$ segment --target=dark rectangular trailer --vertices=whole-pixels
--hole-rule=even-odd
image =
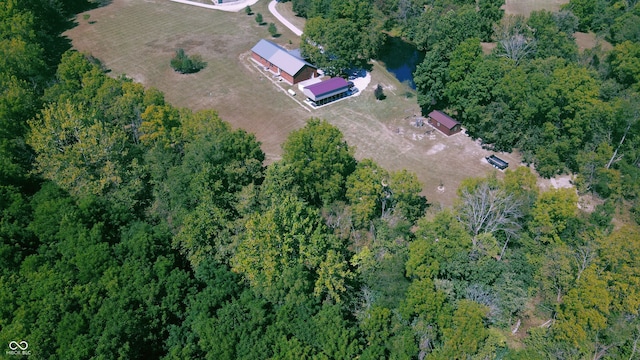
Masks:
[[[487,162],[493,166],[501,170],[503,170],[507,168],[509,164],[505,161],[494,155],[489,155],[491,156],[486,157]]]

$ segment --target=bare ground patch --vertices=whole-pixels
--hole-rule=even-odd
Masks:
[[[493,42],[482,42],[481,45],[483,53],[483,54],[488,55],[490,55],[497,46],[497,43]]]
[[[590,33],[579,32],[575,32],[574,37],[577,44],[580,52],[584,51],[586,49],[590,49],[595,47],[600,46],[603,51],[608,51],[613,49],[613,47],[610,43],[603,39],[597,37],[595,33],[590,32]]]
[[[547,10],[552,12],[559,11],[562,5],[568,3],[570,0],[505,0],[505,4],[502,8],[505,10],[505,14],[510,15],[519,15],[528,16],[532,11]]]

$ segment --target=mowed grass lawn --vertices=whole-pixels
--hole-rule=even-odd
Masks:
[[[407,169],[416,173],[424,185],[424,193],[432,204],[452,205],[456,189],[462,179],[472,176],[483,176],[496,170],[481,160],[490,153],[462,134],[448,138],[438,133],[433,139],[423,136],[425,130],[410,126],[411,116],[420,112],[415,95],[400,83],[377,62],[373,62],[372,81],[369,87],[359,95],[316,110],[311,110],[297,101],[302,99],[301,92],[294,98],[286,94],[287,87],[276,84],[247,58],[251,48],[260,38],[270,38],[266,26],[258,26],[252,17],[242,11],[235,13],[205,9],[163,0],[114,0],[110,5],[90,11],[89,21],[79,14],[77,27],[66,33],[76,49],[89,53],[101,60],[114,76],[124,74],[147,86],[160,89],[171,104],[196,110],[215,109],[226,122],[255,134],[271,162],[281,156],[281,145],[291,131],[302,127],[310,117],[323,118],[340,128],[349,144],[355,148],[357,159],[371,158],[389,170]],[[169,63],[177,48],[183,48],[187,54],[200,54],[209,65],[197,74],[181,75],[171,70]],[[275,22],[281,35],[274,41],[290,47],[297,47],[299,39],[276,21],[267,10],[267,0],[262,0],[251,7],[254,12],[262,14],[266,23]],[[376,102],[372,88],[381,83],[387,98]],[[505,159],[515,166],[520,160],[517,154],[502,154]],[[436,190],[442,182],[445,191]]]
[[[286,2],[279,2],[276,4],[276,8],[279,13],[295,26],[302,30],[303,30],[306,22],[306,18],[296,16],[295,12],[293,10],[293,1],[288,1]]]
[[[216,108],[222,118],[234,125],[254,133],[263,144],[264,150],[272,160],[278,157],[281,143],[291,130],[304,126],[309,113],[278,92],[270,81],[246,66],[241,57],[247,54],[259,39],[270,37],[266,26],[259,26],[252,16],[248,16],[242,11],[236,13],[219,11],[171,2],[167,0],[114,0],[112,4],[89,12],[89,21],[84,20],[82,15],[78,15],[79,26],[66,33],[78,50],[90,53],[102,61],[114,76],[124,74],[145,85],[160,89],[171,104],[196,110]],[[208,64],[205,69],[195,74],[185,75],[177,73],[170,68],[170,61],[178,48],[183,48],[187,54],[200,54]],[[261,12],[265,22],[277,22],[266,9],[266,2],[252,6],[255,13]],[[300,40],[283,27],[277,27],[282,34],[277,40],[283,43]]]

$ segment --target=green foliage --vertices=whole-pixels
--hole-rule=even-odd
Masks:
[[[483,321],[488,312],[487,308],[477,303],[467,300],[460,300],[452,317],[452,326],[448,327],[443,330],[445,341],[440,355],[449,358],[464,358],[473,355],[479,351],[485,340],[490,335],[483,325]]]
[[[263,25],[264,23],[263,18],[261,13],[257,13],[255,16],[255,20],[258,24],[259,25]]]
[[[443,54],[437,50],[430,50],[425,55],[423,62],[419,64],[414,75],[414,79],[418,93],[418,103],[421,107],[423,113],[429,113],[433,110],[442,108],[444,104],[444,94],[446,79],[448,75],[447,64]]]
[[[495,36],[498,46],[492,55],[483,55],[474,36],[487,41],[487,27],[479,13],[500,7],[497,3],[479,2],[476,9],[460,2],[430,3],[418,17],[413,15],[401,22],[407,35],[421,48],[427,50],[423,63],[419,65],[414,75],[418,96],[418,102],[425,114],[435,109],[450,109],[467,129],[468,133],[500,151],[520,150],[526,162],[535,163],[537,171],[544,177],[551,177],[561,173],[586,171],[585,187],[593,191],[598,184],[604,196],[620,196],[619,180],[615,171],[609,171],[617,154],[611,154],[609,159],[595,161],[591,154],[599,150],[602,157],[607,145],[614,151],[627,140],[614,140],[610,135],[628,127],[615,121],[619,101],[630,94],[615,93],[623,88],[637,90],[633,63],[635,42],[621,40],[629,37],[634,38],[634,26],[627,27],[630,31],[621,36],[616,49],[606,56],[606,67],[591,56],[600,73],[595,73],[578,61],[578,50],[572,33],[579,27],[599,28],[606,36],[621,26],[611,27],[616,21],[621,24],[638,15],[638,5],[603,1],[591,2],[571,1],[566,10],[556,13],[535,10],[528,18],[511,17],[504,20]],[[607,96],[600,89],[602,80],[607,80]]]
[[[206,67],[207,63],[203,61],[200,55],[196,55],[188,56],[181,47],[176,51],[176,55],[171,60],[170,64],[173,69],[177,72],[184,74],[189,74],[198,72]]]
[[[28,156],[28,150],[22,147],[19,140],[25,135],[27,130],[26,119],[35,115],[36,98],[35,94],[25,81],[19,80],[16,76],[5,73],[0,73],[0,88],[2,88],[0,99],[0,150],[3,155],[1,160],[3,165],[0,171],[0,182],[5,183],[13,179],[17,179],[22,176],[21,172],[26,172],[27,164],[22,158]],[[20,156],[21,152],[25,155]]]
[[[36,168],[46,178],[55,182],[62,188],[77,196],[100,195],[110,193],[118,196],[123,195],[122,201],[135,205],[136,195],[142,191],[140,179],[141,165],[137,159],[131,157],[127,136],[122,128],[114,124],[101,121],[97,113],[68,101],[59,104],[51,104],[34,120],[30,122],[31,133],[27,141],[37,154]]]
[[[586,350],[587,339],[593,334],[606,328],[606,317],[609,313],[609,309],[612,299],[607,288],[605,280],[599,277],[594,268],[591,267],[586,270],[578,283],[576,288],[570,290],[564,298],[558,313],[558,322],[554,327],[553,332],[556,339],[580,348],[584,351]]]
[[[640,81],[640,73],[638,70],[640,62],[640,43],[628,41],[623,42],[623,43],[616,45],[609,55],[607,59],[608,64],[610,65],[612,74],[621,85],[630,86],[636,84]]]
[[[559,245],[546,250],[540,270],[539,274],[540,278],[540,285],[543,289],[543,293],[547,298],[546,300],[551,303],[558,303],[562,301],[562,298],[573,285],[575,281],[575,277],[572,265],[572,256],[571,249],[564,245]]]
[[[334,201],[344,199],[344,186],[347,176],[353,172],[355,167],[355,160],[353,156],[353,149],[349,148],[339,130],[325,121],[310,119],[304,128],[291,133],[283,146],[283,163],[290,166],[294,181],[299,187],[299,194],[301,198],[314,205],[328,204]]]
[[[539,58],[545,58],[553,56],[564,58],[568,60],[575,60],[577,57],[578,49],[572,33],[566,33],[558,26],[556,19],[558,18],[551,13],[546,11],[535,11],[530,14],[527,24],[533,29],[534,38],[536,42],[536,52],[535,56]]]
[[[634,263],[640,256],[639,250],[640,236],[639,229],[635,226],[626,226],[621,229],[616,230],[606,237],[602,237],[598,239],[600,256],[599,257],[602,268],[606,270],[610,285],[608,289],[612,300],[612,309],[617,312],[636,314],[637,310],[640,305],[640,293],[638,285],[640,282],[640,272]]]
[[[443,211],[438,213],[432,221],[423,220],[419,221],[416,233],[416,239],[410,244],[409,251],[409,258],[406,265],[407,269],[406,275],[410,277],[415,276],[423,278],[434,278],[440,273],[440,266],[444,266],[445,262],[452,258],[459,253],[464,253],[470,250],[472,244],[471,237],[467,232],[462,224],[457,220],[452,212],[448,211]]]
[[[480,26],[480,30],[482,37],[484,41],[488,41],[492,39],[494,25],[502,19],[504,15],[504,11],[502,8],[505,3],[505,0],[484,0],[479,2],[479,10],[478,15],[482,22]]]
[[[423,280],[413,281],[407,290],[405,301],[401,304],[401,310],[404,316],[408,318],[416,316],[427,324],[437,325],[440,331],[449,324],[452,308],[447,302],[447,295],[441,290],[436,289],[432,281],[428,278]]]
[[[273,23],[269,23],[268,30],[272,37],[276,37],[276,36],[278,33],[278,31],[275,24]]]
[[[640,28],[639,24],[640,18],[638,14],[640,11],[640,7],[636,5],[634,11],[625,12],[620,16],[616,18],[610,28],[610,38],[613,43],[621,43],[628,40],[637,43],[640,41]]]
[[[417,220],[423,216],[428,205],[427,200],[424,196],[420,195],[422,191],[422,185],[415,174],[404,169],[399,171],[391,173],[390,181],[389,185],[391,190],[391,194],[394,213],[407,221],[413,225]]]
[[[387,211],[387,207],[391,207],[390,200],[390,192],[388,188],[388,172],[369,159],[365,159],[358,163],[354,172],[350,174],[346,181],[346,198],[350,201],[353,220],[356,227],[360,228],[364,228],[368,227],[370,221],[379,216],[383,216],[382,212]]]
[[[596,2],[587,0],[570,0],[569,5],[568,3],[567,8],[571,11],[580,19],[579,28],[577,28],[581,31],[586,31],[590,29],[593,23],[597,5],[596,6]]]
[[[175,142],[176,135],[175,131],[179,128],[180,122],[180,111],[172,106],[166,105],[151,105],[140,115],[141,121],[139,128],[139,140],[145,145],[150,147],[157,143],[159,143],[166,147]]]
[[[351,262],[358,267],[359,276],[363,283],[362,295],[364,304],[362,308],[366,308],[372,304],[392,309],[398,308],[399,304],[403,302],[405,298],[405,294],[410,283],[404,276],[406,259],[407,257],[405,251],[399,251],[396,253],[386,253],[385,248],[374,247],[375,254],[379,259],[374,258],[374,253],[371,252],[368,247],[364,247],[358,254],[353,256]]]
[[[322,224],[318,212],[308,207],[301,201],[290,196],[285,196],[265,212],[252,216],[246,223],[246,234],[239,244],[232,261],[234,271],[244,274],[251,285],[260,289],[263,294],[273,301],[278,301],[281,291],[285,293],[290,289],[279,289],[278,287],[285,279],[287,268],[305,272],[315,280],[314,295],[319,296],[325,294],[339,303],[345,290],[345,281],[351,276],[338,239],[326,234],[326,230]]]
[[[298,1],[294,1],[293,7],[295,12],[302,11],[308,16],[302,37],[301,48],[303,55],[327,73],[333,76],[347,73],[354,68],[361,67],[371,58],[376,55],[383,43],[382,20],[375,19],[373,15],[373,8],[370,2],[361,0],[335,1],[330,0],[326,1],[309,2],[303,5]]]
[[[447,54],[454,50],[458,45],[467,39],[476,37],[481,38],[481,26],[485,26],[491,22],[491,19],[481,19],[479,14],[476,10],[475,5],[467,4],[454,6],[455,11],[449,11],[452,9],[444,4],[441,6],[433,7],[422,13],[412,38],[420,49],[431,50],[437,50]]]
[[[313,318],[313,323],[318,330],[316,337],[317,346],[326,357],[330,359],[352,359],[359,351],[359,345],[356,337],[356,333],[355,329],[351,328],[342,313],[343,309],[337,305],[325,305],[319,313]]]
[[[20,264],[26,256],[36,250],[38,243],[30,230],[24,225],[29,223],[33,215],[33,212],[29,203],[25,197],[17,188],[10,186],[0,186],[0,258],[5,266],[3,271],[14,271],[18,270]]]
[[[294,11],[297,16],[303,17],[307,18],[307,10],[310,5],[308,4],[311,3],[307,0],[291,0],[292,4],[292,10]]]
[[[557,189],[548,191],[541,194],[535,204],[531,212],[532,218],[531,227],[537,239],[544,243],[559,243],[563,241],[561,236],[568,226],[568,223],[577,216],[577,196],[574,190],[569,188]]]
[[[250,6],[247,5],[244,9],[245,13],[245,14],[250,15],[254,14],[253,13],[252,8],[251,10]]]
[[[356,161],[338,128],[313,118],[305,128],[295,131],[283,146],[283,159],[263,168],[264,155],[255,137],[222,121],[212,109],[195,113],[166,104],[162,93],[125,79],[107,77],[98,60],[74,51],[63,53],[69,44],[57,35],[85,5],[71,1],[6,0],[0,8],[0,48],[5,49],[0,64],[0,293],[0,341],[27,340],[38,358],[103,359],[251,359],[561,358],[631,358],[637,355],[640,237],[637,224],[625,223],[629,208],[638,202],[639,133],[634,58],[634,26],[638,5],[599,1],[578,16],[592,14],[588,27],[609,33],[618,45],[594,73],[575,62],[570,34],[576,25],[571,13],[533,13],[528,21],[539,47],[535,56],[514,60],[499,53],[486,57],[480,52],[479,37],[487,39],[499,13],[499,2],[349,1],[294,1],[294,8],[315,17],[306,22],[334,54],[353,46],[358,56],[324,60],[336,71],[373,55],[381,38],[379,29],[396,27],[430,53],[416,75],[422,108],[449,108],[468,126],[469,132],[500,149],[518,147],[543,175],[577,170],[579,189],[610,198],[590,215],[579,211],[574,189],[538,192],[535,175],[523,166],[506,172],[502,181],[498,177],[464,180],[458,194],[461,202],[471,195],[504,195],[520,205],[516,223],[525,231],[469,227],[463,207],[425,212],[427,204],[416,176],[406,170],[389,172],[370,160]],[[508,333],[519,320],[549,319],[556,316],[551,328],[533,327],[512,337]]]

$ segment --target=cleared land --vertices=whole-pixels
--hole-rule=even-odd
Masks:
[[[110,5],[90,11],[92,24],[78,16],[79,25],[66,34],[78,50],[88,52],[102,61],[110,69],[113,76],[124,74],[147,86],[153,86],[164,92],[167,102],[194,110],[215,108],[222,118],[235,126],[256,134],[269,161],[277,160],[282,152],[280,146],[290,131],[302,127],[311,116],[326,119],[341,129],[350,145],[355,146],[357,159],[371,158],[389,170],[408,169],[416,173],[424,185],[424,192],[430,202],[447,206],[451,205],[458,185],[465,177],[485,175],[495,170],[482,159],[490,153],[462,133],[448,138],[436,131],[433,138],[424,134],[430,127],[418,128],[411,125],[414,114],[419,115],[415,94],[399,82],[378,63],[373,64],[371,85],[359,96],[312,111],[285,93],[287,88],[259,69],[247,57],[250,49],[261,38],[271,38],[265,26],[258,26],[252,17],[241,12],[233,13],[203,9],[162,0],[115,0]],[[174,72],[168,64],[177,48],[184,48],[187,54],[200,54],[209,65],[198,74],[182,75]],[[276,41],[290,47],[297,47],[299,39],[282,26],[277,27],[282,34]],[[262,13],[265,22],[276,22],[267,9],[267,1],[261,1],[251,7],[255,13]],[[378,83],[383,85],[387,99],[376,102],[372,90]],[[498,154],[514,166],[520,162],[518,154]],[[441,182],[445,191],[437,191]]]
[[[505,0],[504,11],[505,9],[505,14],[514,15],[522,15],[527,16],[533,11],[543,10],[554,11],[558,11],[562,5],[568,3],[570,0]]]
[[[78,26],[67,33],[76,49],[88,52],[101,60],[115,75],[124,74],[145,85],[155,87],[164,92],[167,100],[174,105],[196,110],[213,108],[217,110],[221,117],[235,126],[254,132],[263,144],[264,151],[273,159],[278,157],[281,142],[291,130],[303,126],[310,114],[304,109],[293,107],[290,99],[276,92],[272,83],[246,66],[241,58],[261,38],[270,38],[266,26],[259,26],[252,16],[248,16],[243,12],[233,13],[204,9],[162,0],[152,1],[115,0],[111,5],[90,11],[92,24],[80,19]],[[177,48],[183,48],[187,54],[200,54],[209,65],[198,74],[184,75],[174,72],[168,64]],[[265,22],[276,22],[261,1],[252,7],[255,13],[261,12]],[[280,42],[299,41],[288,29],[279,26]]]
[[[590,49],[595,47],[600,46],[603,51],[609,51],[613,49],[613,47],[610,43],[603,39],[596,36],[596,34],[592,32],[587,33],[579,32],[575,32],[574,35],[577,44],[580,52],[584,51],[586,49]]]

